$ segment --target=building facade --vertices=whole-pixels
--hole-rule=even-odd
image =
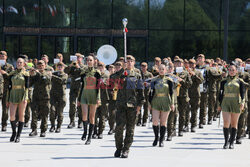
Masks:
[[[118,52],[118,56],[123,56],[123,47],[122,18],[126,17],[128,20],[128,54],[134,55],[138,61],[151,61],[157,56],[162,57],[173,57],[176,55],[186,58],[190,58],[194,57],[199,53],[203,53],[209,58],[223,57],[223,46],[224,30],[223,26],[224,6],[224,0],[0,0],[0,29],[2,33],[0,35],[0,47],[8,52],[10,61],[15,59],[20,53],[26,54],[31,58],[40,58],[40,55],[45,54],[49,56],[51,62],[58,51],[65,56],[65,62],[69,62],[69,56],[79,51],[85,55],[91,52],[96,52],[101,45],[108,44],[114,45]],[[250,56],[250,0],[229,0],[230,4],[229,11],[229,32],[228,41],[229,47],[228,52],[229,60],[238,57],[244,59]]]

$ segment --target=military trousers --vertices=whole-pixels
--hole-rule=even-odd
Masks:
[[[69,104],[70,102],[69,108],[70,106],[69,112],[70,122],[74,122],[75,121],[76,113],[78,116],[78,123],[79,125],[82,121],[82,114],[81,107],[79,106],[77,106],[77,101],[78,95],[80,91],[80,86],[78,87],[71,86],[70,88],[69,99]]]
[[[31,107],[32,111],[32,118],[31,125],[32,131],[36,130],[37,128],[38,116],[40,116],[41,122],[41,127],[40,125],[41,131],[42,132],[46,132],[48,127],[48,123],[47,125],[48,119],[48,115],[50,111],[50,100],[44,99],[43,100],[37,99],[32,99]]]
[[[248,103],[247,110],[248,111],[247,114],[247,129],[250,130],[250,99],[248,99]]]
[[[208,121],[212,120],[212,119],[214,116],[215,111],[214,111],[216,99],[216,92],[214,91],[209,91],[208,102]]]
[[[171,136],[175,130],[176,128],[176,124],[178,112],[177,104],[175,104],[175,110],[170,112],[167,122],[167,130],[168,136]]]
[[[199,124],[201,124],[205,125],[206,121],[207,108],[208,100],[208,96],[207,92],[203,93],[205,92],[201,92],[200,103],[200,107],[199,120]]]
[[[138,123],[146,123],[147,122],[149,110],[148,111],[149,102],[147,99],[146,101],[143,105],[143,110],[144,108],[143,115],[142,117],[142,112],[140,109],[140,112],[138,116]]]
[[[134,130],[135,126],[136,114],[136,108],[134,107],[118,106],[116,116],[116,122],[115,137],[115,141],[117,150],[119,150],[128,151],[131,146],[133,142]],[[123,134],[124,128],[126,125],[126,130],[125,137],[123,140]]]
[[[196,127],[197,125],[197,117],[198,111],[200,104],[200,97],[190,97],[190,103],[189,101],[190,105],[191,117],[190,119],[191,127]]]
[[[108,119],[110,130],[114,130],[116,115],[116,101],[112,100],[110,102],[109,100],[108,111]]]
[[[247,118],[247,112],[245,109],[240,115],[238,122],[237,134],[237,138],[241,138],[243,134],[245,131],[246,124]]]
[[[188,109],[189,102],[188,97],[177,97],[178,106],[179,116],[179,132],[182,131],[183,131],[183,129],[186,119],[186,113]]]
[[[98,132],[96,133],[101,134],[102,134],[105,128],[105,119],[108,106],[108,105],[109,104],[105,103],[103,104],[97,108],[95,116],[95,127],[98,128]]]
[[[6,103],[7,93],[5,93],[3,94],[2,103],[2,126],[7,126],[8,116],[8,108],[6,107]]]
[[[64,108],[66,105],[66,101],[61,99],[62,100],[55,101],[57,102],[53,102],[51,103],[50,118],[51,126],[54,126],[55,128],[55,122],[57,119],[57,128],[61,128],[61,126],[63,122],[63,117],[64,119],[63,112]]]

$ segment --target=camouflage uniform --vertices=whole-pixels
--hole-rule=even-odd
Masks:
[[[4,98],[3,97],[3,91],[4,83],[4,79],[1,73],[0,76],[0,99]]]
[[[43,73],[38,72],[33,76],[31,76],[30,81],[31,81],[31,85],[34,85],[33,94],[31,105],[32,113],[32,120],[31,124],[32,132],[37,130],[37,125],[38,117],[40,114],[41,118],[41,124],[40,129],[41,127],[41,133],[45,133],[47,129],[47,124],[48,116],[50,109],[50,96],[51,80],[51,76],[48,72],[44,71]]]
[[[6,79],[4,79],[3,93],[2,102],[2,131],[6,131],[7,122],[8,118],[8,108],[6,107],[6,103],[7,93],[9,85],[9,81]],[[6,63],[5,65],[0,68],[8,73],[11,73],[9,72],[14,71],[14,69],[13,65]]]
[[[245,134],[245,129],[247,122],[247,117],[248,111],[247,113],[248,105],[246,104],[250,103],[248,101],[248,91],[246,91],[245,98],[245,106],[244,104],[245,108],[244,111],[241,112],[238,122],[238,129],[236,138],[236,142],[237,144],[241,144],[241,137],[242,139],[244,132]],[[245,73],[239,72],[239,78],[241,78],[244,82],[246,88],[249,89],[250,80],[250,76],[248,72],[243,72]]]
[[[212,124],[212,119],[215,113],[214,109],[215,107],[216,97],[217,89],[216,85],[217,85],[216,83],[220,80],[222,79],[221,71],[220,71],[217,69],[209,68],[208,73],[208,81],[209,79],[208,86],[208,124]]]
[[[187,112],[186,117],[186,121],[185,126],[188,126],[189,122],[189,113],[191,109],[191,119],[190,118],[191,126],[191,131],[194,132],[194,129],[197,125],[197,115],[198,109],[200,105],[200,85],[203,81],[204,79],[202,73],[198,70],[194,70],[194,72],[195,74],[191,76],[192,81],[192,85],[189,89],[188,91],[189,93],[190,103],[190,107],[191,107],[189,111]]]
[[[181,86],[179,92],[179,96],[177,98],[178,105],[179,117],[179,136],[182,136],[183,129],[185,122],[186,118],[185,118],[189,103],[188,90],[192,84],[192,80],[191,77],[187,71],[184,70],[180,73],[175,74],[183,80],[180,82]]]
[[[68,74],[71,79],[70,90],[70,95],[69,99],[70,103],[70,107],[69,112],[70,122],[72,125],[72,127],[76,125],[74,125],[75,123],[76,105],[76,101],[78,96],[80,92],[81,84],[81,80],[80,73],[81,75],[81,70],[84,70],[85,66],[83,64],[79,64],[80,68],[76,68],[75,66],[69,66],[64,69],[64,72]],[[81,106],[77,107],[78,119],[78,125],[82,123],[82,119]],[[69,128],[71,128],[70,126]]]
[[[52,81],[52,87],[50,93],[50,99],[51,107],[50,116],[51,126],[54,127],[55,127],[55,121],[57,118],[57,129],[61,128],[61,127],[63,120],[63,110],[66,105],[66,87],[68,75],[63,72],[54,72],[52,76],[51,83]]]
[[[126,70],[126,73],[125,73],[123,69],[122,68],[119,72],[119,87],[116,104],[117,104],[116,122],[115,137],[116,146],[117,150],[121,150],[124,152],[128,152],[130,147],[131,146],[133,141],[134,131],[136,116],[136,108],[137,106],[141,106],[144,102],[143,86],[141,81],[141,76],[133,70]],[[125,139],[123,139],[123,134],[124,128],[126,125],[126,132]],[[127,73],[127,76],[125,75]]]
[[[137,123],[138,125],[142,123],[142,125],[146,126],[144,125],[146,124],[148,117],[148,105],[149,101],[148,96],[149,98],[149,93],[150,89],[149,88],[145,88],[144,90],[145,102],[143,105],[144,112],[143,113],[143,117],[142,119],[141,109],[139,114],[138,117],[138,121]],[[145,82],[145,80],[153,77],[153,74],[147,71],[146,72],[144,75],[142,71],[141,74],[142,72],[142,78]],[[140,120],[143,119],[142,121]]]
[[[99,138],[102,138],[102,134],[105,128],[105,117],[107,112],[108,106],[109,96],[107,88],[107,81],[109,77],[106,73],[102,73],[101,76],[101,78],[98,84],[99,85],[101,90],[100,89],[101,101],[101,105],[97,108],[95,118],[95,122],[94,135],[98,135]]]

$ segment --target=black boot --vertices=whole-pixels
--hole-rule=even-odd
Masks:
[[[81,139],[82,140],[84,140],[82,141],[86,140],[87,132],[88,121],[83,121],[83,127],[84,131],[82,136]]]
[[[85,145],[89,145],[91,142],[91,140],[93,132],[95,125],[94,124],[90,124],[89,128],[89,132],[87,141],[86,141]]]
[[[96,125],[94,128],[94,132],[92,136],[93,139],[97,139],[98,138],[97,127]]]
[[[225,143],[223,147],[223,149],[228,149],[228,144],[229,132],[229,128],[223,128],[224,137],[225,141]]]
[[[159,126],[153,126],[153,130],[155,135],[155,139],[153,143],[153,146],[156,146],[158,142],[159,138]]]
[[[18,130],[15,142],[17,143],[20,142],[20,137],[24,124],[24,122],[20,122],[19,120],[18,129]]]
[[[231,128],[231,133],[230,140],[230,144],[229,149],[234,149],[234,143],[237,131],[237,129],[235,128]]]
[[[16,121],[11,121],[12,133],[12,135],[10,139],[10,142],[13,142],[15,140],[16,134]]]
[[[165,126],[161,126],[160,129],[160,138],[159,147],[164,147],[164,143],[163,143],[165,136],[166,131],[166,127]]]

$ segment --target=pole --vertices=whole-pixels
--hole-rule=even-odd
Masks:
[[[124,18],[122,21],[124,27],[123,31],[124,35],[124,61],[127,62],[127,57],[126,59],[127,55],[127,38],[126,33],[127,35],[127,30],[126,25],[127,27],[128,22],[127,18]]]
[[[224,9],[225,10],[224,13],[224,50],[223,59],[226,61],[228,61],[228,25],[229,9],[229,0],[225,0]]]

